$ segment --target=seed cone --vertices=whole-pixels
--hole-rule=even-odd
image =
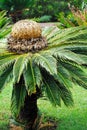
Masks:
[[[34,22],[36,21],[33,21],[29,20],[31,21],[27,20],[21,20],[19,21],[15,24],[14,25],[12,29],[11,35],[15,38],[19,38],[17,39],[21,38],[22,40],[22,38],[27,39],[40,37],[41,35],[41,28],[38,23]]]
[[[30,20],[31,21],[27,20],[21,20],[19,21],[15,24],[14,25],[12,29],[12,31],[8,39],[8,50],[12,52],[21,53],[25,53],[30,51],[35,52],[42,49],[47,46],[47,43],[45,38],[41,36],[41,28],[38,23],[35,22]]]

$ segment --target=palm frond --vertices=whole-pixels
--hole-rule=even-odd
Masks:
[[[84,64],[85,62],[83,58],[81,57],[80,56],[80,55],[75,53],[71,51],[66,49],[64,51],[63,49],[59,51],[56,50],[58,49],[56,49],[53,55],[58,58],[69,61],[75,63],[80,64]]]
[[[5,67],[5,71],[4,69],[3,71],[0,75],[0,93],[2,89],[6,86],[9,81],[12,81],[12,76],[13,78],[12,73],[13,65],[9,65],[6,69]]]
[[[20,85],[20,82],[19,84],[15,84],[15,86],[13,88],[11,102],[11,111],[14,117],[18,117],[18,115],[21,109],[24,105],[25,98],[26,94],[26,89],[24,85],[22,85],[24,84]]]
[[[84,38],[82,39],[87,38],[87,36],[85,34],[87,33],[86,29],[87,31],[87,27],[85,26],[80,26],[78,27],[73,27],[68,29],[60,30],[61,32],[60,34],[57,29],[58,35],[57,33],[55,37],[54,35],[53,39],[52,36],[49,40],[48,38],[48,42],[52,44],[56,44],[57,41],[57,44],[62,43],[66,41],[69,41],[78,39],[82,40],[80,39]],[[82,36],[82,37],[81,38],[81,36]]]
[[[14,58],[11,53],[6,53],[8,52],[4,53],[1,53],[0,58],[0,75],[2,75],[5,70],[14,63],[15,59],[15,56]],[[10,57],[9,61],[8,59]],[[11,56],[12,56],[11,58],[10,55]]]
[[[34,63],[38,65],[39,66],[40,66],[45,69],[52,75],[58,74],[57,73],[57,64],[56,59],[52,56],[45,52],[45,53],[40,54],[42,53],[38,54],[40,53],[35,54],[35,56],[33,58]]]
[[[10,53],[7,54],[7,53],[4,54],[3,52],[0,56],[0,66],[3,66],[10,63],[15,61],[17,57],[18,57],[20,56]]]
[[[22,74],[25,67],[26,58],[25,55],[21,55],[23,56],[18,57],[15,62],[13,69],[14,83],[18,83],[20,80]]]
[[[72,77],[72,80],[70,80],[74,83],[78,82],[77,83],[77,84],[87,89],[87,72],[86,72],[84,67],[78,66],[77,64],[73,64],[69,62],[67,63],[68,62],[64,62],[62,61],[61,63],[63,66],[64,67],[69,71]]]
[[[11,26],[8,26],[10,22],[9,23],[10,20],[6,17],[6,13],[8,12],[5,11],[1,11],[0,14],[0,39],[5,37],[5,36],[11,32]]]
[[[36,92],[36,85],[34,73],[33,65],[31,60],[29,60],[29,63],[28,61],[27,66],[23,74],[26,88],[28,92],[29,95],[31,95],[31,94]]]
[[[86,41],[87,37],[87,27],[85,26],[81,26],[79,27],[75,27],[63,30],[56,30],[54,35],[51,31],[51,34],[50,34],[47,36],[51,35],[51,36],[48,40],[48,48],[47,46],[46,50],[52,49],[55,48],[53,49],[57,48],[59,50],[63,49],[67,49],[73,51],[77,53],[81,53],[82,51],[79,50],[84,50],[85,48],[85,52],[83,51],[86,55],[87,47],[87,39]],[[75,50],[76,48],[76,52]]]
[[[64,84],[62,85],[66,87],[64,88],[68,88],[73,87],[72,79],[72,75],[70,73],[63,65],[58,62],[58,73],[56,77],[55,78],[56,80],[60,82],[60,84]]]
[[[69,89],[64,86],[63,84],[59,83],[59,81],[55,79],[53,78],[55,77],[53,77],[46,72],[42,70],[41,69],[43,80],[44,85],[45,89],[45,94],[46,92],[47,96],[53,105],[59,105],[60,107],[61,103],[61,98],[66,106],[73,105],[73,102],[72,95]]]
[[[2,53],[6,53],[7,49],[7,44],[4,44],[1,40],[0,42],[0,55]]]
[[[41,70],[42,74],[41,72],[43,79],[43,84],[45,85],[43,85],[45,88],[45,92],[48,98],[51,102],[53,105],[59,105],[60,106],[61,105],[60,100],[60,91],[58,89],[57,85],[51,76],[48,76],[50,75],[45,72],[46,71]]]
[[[36,64],[33,68],[34,70],[34,74],[36,85],[40,88],[41,87],[42,79],[41,73],[39,68]]]

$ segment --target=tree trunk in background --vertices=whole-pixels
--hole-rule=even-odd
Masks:
[[[9,13],[9,16],[12,18],[12,22],[15,23],[20,20],[22,19],[22,10],[18,11],[13,12],[15,13]]]

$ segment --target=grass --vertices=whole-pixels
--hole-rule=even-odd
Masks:
[[[39,102],[38,100],[38,104],[40,109],[42,113],[44,113],[45,116],[48,116],[54,118],[58,120],[58,126],[56,130],[87,130],[87,90],[84,89],[76,86],[72,90],[74,101],[75,102],[73,107],[69,108],[68,108],[62,104],[61,109],[60,107],[54,108],[49,102],[40,100]],[[4,89],[2,93],[0,93],[0,130],[9,130],[8,123],[9,125],[9,119],[11,114],[10,111],[10,106],[11,90],[11,85],[10,88],[8,84],[7,88]]]

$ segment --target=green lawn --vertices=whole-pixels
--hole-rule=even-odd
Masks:
[[[46,101],[41,101],[43,100],[38,101],[38,103],[42,112],[43,112],[45,116],[54,117],[52,118],[58,119],[58,126],[57,130],[87,130],[87,90],[86,90],[82,88],[80,88],[76,86],[72,89],[73,97],[75,102],[73,107],[71,108],[66,108],[63,104],[61,108],[59,107],[56,108],[52,107],[50,103]],[[12,86],[8,87],[9,86],[8,84],[7,88],[4,89],[2,93],[0,93],[0,130],[9,130],[8,126],[10,114],[10,105],[11,91],[11,87]]]

